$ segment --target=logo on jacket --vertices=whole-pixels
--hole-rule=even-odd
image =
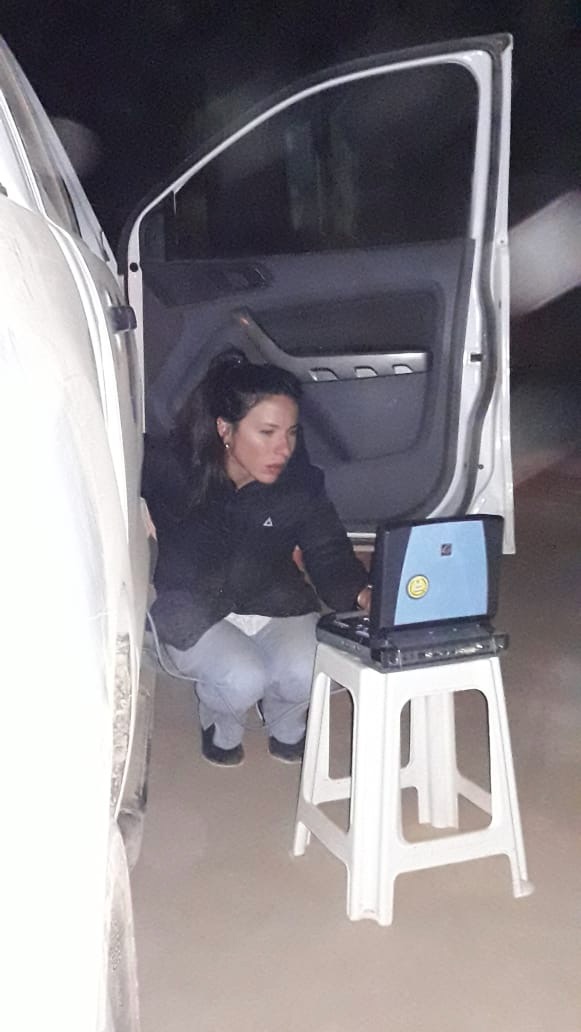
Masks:
[[[271,517],[269,515],[263,523],[262,526],[267,527],[271,527],[273,526],[273,522]]]

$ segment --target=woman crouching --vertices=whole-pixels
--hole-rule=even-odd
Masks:
[[[322,599],[332,610],[368,609],[367,573],[355,556],[342,524],[325,492],[323,473],[309,462],[299,431],[300,384],[293,375],[273,365],[253,365],[239,352],[229,351],[215,359],[183,410],[170,443],[146,440],[143,491],[157,528],[159,555],[155,577],[157,597],[151,612],[158,633],[179,673],[196,681],[204,758],[215,764],[233,766],[243,760],[242,740],[247,710],[258,703],[269,731],[269,752],[285,762],[298,762],[304,753],[305,727],[316,644],[315,629]],[[308,580],[295,561],[295,549],[299,548]]]

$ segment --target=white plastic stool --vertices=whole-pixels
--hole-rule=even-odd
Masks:
[[[294,855],[303,855],[312,833],[347,867],[347,915],[352,920],[371,918],[386,926],[392,923],[395,878],[401,873],[506,853],[510,861],[514,896],[526,896],[534,890],[528,879],[500,665],[495,657],[386,673],[365,665],[361,661],[326,644],[318,644],[293,845]],[[457,771],[453,706],[453,692],[478,689],[487,700],[491,793],[465,778]],[[401,814],[401,788],[412,786],[417,789],[419,821],[439,827],[458,827],[458,795],[462,795],[492,816],[487,828],[413,843],[403,838]],[[329,772],[329,713],[331,680],[345,687],[353,697],[354,713],[351,777],[331,778]],[[345,833],[319,809],[320,803],[350,798],[350,823]],[[401,770],[400,720],[403,706],[411,701],[410,760]]]

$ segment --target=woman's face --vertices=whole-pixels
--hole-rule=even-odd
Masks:
[[[217,430],[226,448],[225,461],[225,471],[238,489],[253,481],[271,485],[277,480],[294,451],[298,425],[298,407],[295,401],[284,395],[273,395],[258,402],[236,426],[219,418],[217,422]]]

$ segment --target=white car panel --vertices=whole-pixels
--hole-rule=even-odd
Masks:
[[[101,976],[102,934],[109,826],[114,670],[119,585],[130,578],[125,533],[103,422],[96,372],[88,344],[85,312],[59,246],[49,227],[6,198],[0,198],[0,276],[3,301],[0,390],[0,434],[5,491],[0,512],[1,538],[4,544],[2,617],[4,705],[0,757],[2,784],[8,789],[3,804],[4,818],[13,838],[13,847],[4,853],[1,906],[4,935],[8,930],[14,964],[5,979],[1,1009],[13,1019],[2,1024],[15,1029],[42,1027],[48,1014],[54,1014],[63,1032],[92,1027]]]
[[[152,694],[139,691],[140,660],[148,593],[150,560],[147,519],[139,488],[142,442],[140,377],[131,379],[132,340],[109,321],[109,310],[123,307],[123,296],[98,224],[35,96],[2,43],[0,53],[0,285],[3,301],[0,328],[0,434],[4,491],[0,515],[0,533],[4,546],[2,611],[4,700],[0,768],[5,794],[3,810],[12,845],[4,854],[0,912],[12,963],[4,970],[0,1025],[23,1032],[50,1024],[65,1032],[137,1032],[137,1011],[132,1002],[130,1020],[116,1014],[110,992],[109,907],[118,908],[126,861],[119,865],[120,838],[113,824],[121,808],[136,726],[149,727],[149,720],[137,720],[138,701]],[[129,901],[125,900],[127,992],[135,994]]]

